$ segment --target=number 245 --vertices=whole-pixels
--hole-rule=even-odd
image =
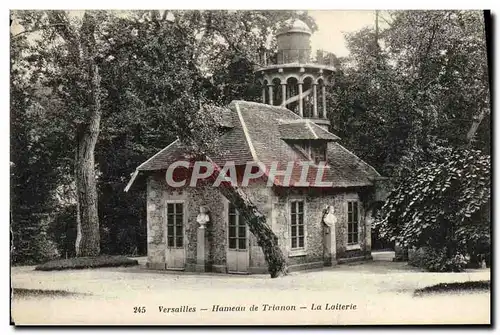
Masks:
[[[136,313],[146,313],[146,307],[144,306],[137,306],[139,307],[134,307],[133,309],[135,314]]]

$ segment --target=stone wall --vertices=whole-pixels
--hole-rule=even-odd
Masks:
[[[336,249],[336,258],[339,259],[355,257],[365,257],[370,254],[370,243],[368,242],[371,237],[371,228],[365,224],[363,207],[360,198],[356,192],[340,192],[328,194],[314,194],[313,192],[285,191],[273,196],[273,228],[280,239],[282,251],[289,257],[288,261],[291,269],[323,266],[324,260],[323,228],[322,218],[324,209],[329,205],[333,205],[338,219],[335,231]],[[295,252],[291,250],[290,231],[290,207],[289,202],[294,199],[301,199],[305,201],[306,235],[306,248],[305,252]],[[347,244],[347,201],[359,201],[360,211],[360,227],[359,248],[350,250]]]
[[[324,237],[322,218],[324,209],[329,205],[333,205],[338,219],[335,232],[336,236],[336,259],[342,259],[368,256],[370,252],[370,228],[365,225],[363,208],[357,192],[338,192],[326,194],[315,194],[309,191],[288,190],[276,192],[264,185],[255,184],[245,189],[247,195],[268,219],[268,223],[278,237],[280,246],[288,261],[291,270],[324,266]],[[227,234],[227,200],[218,190],[209,185],[179,189],[168,188],[161,172],[148,177],[147,194],[148,263],[151,268],[165,269],[165,252],[166,248],[165,231],[165,200],[183,200],[186,207],[185,232],[186,271],[194,271],[196,265],[198,225],[195,220],[201,205],[209,209],[211,219],[206,228],[206,246],[205,250],[207,271],[226,272]],[[304,252],[292,251],[290,237],[290,203],[292,199],[305,199],[306,239],[306,248]],[[349,250],[347,243],[347,200],[360,201],[360,240],[359,249]],[[263,273],[268,270],[263,253],[254,236],[249,232],[249,255],[250,273]]]

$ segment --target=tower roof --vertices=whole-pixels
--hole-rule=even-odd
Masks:
[[[309,27],[306,23],[299,19],[293,19],[295,20],[290,19],[285,22],[285,27],[280,30],[277,35],[280,35],[288,33],[294,33],[292,32],[299,33],[305,33],[309,35],[313,34],[312,33],[311,29]]]

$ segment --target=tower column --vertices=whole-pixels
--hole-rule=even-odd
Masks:
[[[274,104],[273,99],[273,85],[268,85],[269,99],[268,105],[269,103],[269,105],[273,105]]]
[[[285,103],[287,98],[286,95],[286,83],[282,83],[281,85],[282,91],[282,101],[281,105],[282,107],[286,107]]]
[[[326,101],[326,88],[324,84],[323,84],[321,88],[322,90],[322,101],[323,107],[322,105],[323,111],[323,118],[326,119],[327,119]]]
[[[316,118],[318,117],[317,104],[318,100],[317,99],[317,84],[315,83],[313,83],[313,117]]]
[[[262,103],[264,104],[266,103],[265,98],[265,91],[266,87],[264,86],[262,89]]]
[[[303,90],[303,85],[300,81],[298,84],[299,94],[299,114],[302,118],[303,116],[303,96],[302,98]]]

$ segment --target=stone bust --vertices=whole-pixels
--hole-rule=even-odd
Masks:
[[[199,228],[203,229],[210,220],[208,213],[208,209],[204,206],[201,206],[199,210],[199,214],[197,216],[196,220],[199,225],[200,225]]]
[[[335,214],[335,210],[334,206],[330,205],[326,208],[324,218],[323,217],[323,222],[329,227],[335,227],[335,226],[337,222],[337,218]]]

